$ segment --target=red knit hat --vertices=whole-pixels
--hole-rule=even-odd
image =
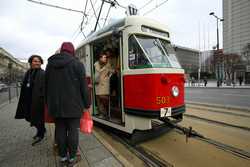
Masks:
[[[63,42],[61,46],[60,52],[63,53],[61,52],[66,52],[73,56],[75,56],[75,50],[73,44],[70,42]]]

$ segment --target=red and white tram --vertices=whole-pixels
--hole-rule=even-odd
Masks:
[[[77,48],[76,53],[80,60],[85,66],[91,93],[92,102],[92,114],[94,121],[119,130],[131,134],[136,130],[148,130],[152,129],[152,124],[153,120],[168,119],[182,120],[182,116],[185,111],[184,94],[184,71],[181,67],[175,55],[175,51],[171,45],[169,32],[167,27],[158,22],[144,17],[136,16],[130,16],[115,22],[92,34]],[[109,119],[98,117],[98,109],[96,104],[94,78],[94,63],[98,58],[98,54],[106,48],[110,48],[115,51],[117,63],[119,67],[117,84],[118,90],[115,95],[110,95],[109,102]]]

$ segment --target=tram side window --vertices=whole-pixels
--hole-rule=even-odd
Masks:
[[[79,62],[82,62],[84,65],[86,62],[86,50],[85,46],[82,46],[81,48],[76,51],[77,58],[81,61]]]
[[[129,68],[133,69],[144,68],[150,68],[152,67],[150,63],[142,50],[134,37],[135,36],[130,36],[129,39],[129,54],[128,52],[129,58],[128,56],[129,62]]]

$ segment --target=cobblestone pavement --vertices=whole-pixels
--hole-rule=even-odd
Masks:
[[[5,105],[0,105],[0,167],[50,167],[59,166],[59,157],[55,156],[55,152],[53,150],[54,128],[53,124],[46,124],[47,131],[45,139],[42,142],[35,146],[30,146],[33,140],[32,138],[36,132],[35,128],[30,127],[28,122],[24,120],[18,120],[14,119],[15,111],[16,113],[17,100],[12,100],[12,104],[5,103]],[[76,166],[80,167],[119,167],[123,166],[113,155],[93,134],[87,135],[80,133],[79,144],[79,149],[82,157],[82,161]]]
[[[55,160],[55,156],[53,155],[52,144],[49,136],[46,135],[45,139],[42,142],[35,146],[30,146],[33,140],[32,138],[36,132],[35,128],[31,128],[27,122],[23,120],[18,120],[14,119],[15,112],[16,110],[17,100],[13,100],[13,102],[0,107],[0,166],[3,167],[53,167],[56,165]]]

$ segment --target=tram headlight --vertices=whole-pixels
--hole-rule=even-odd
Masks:
[[[175,98],[176,97],[179,95],[179,88],[177,86],[173,86],[172,89],[172,94]]]

